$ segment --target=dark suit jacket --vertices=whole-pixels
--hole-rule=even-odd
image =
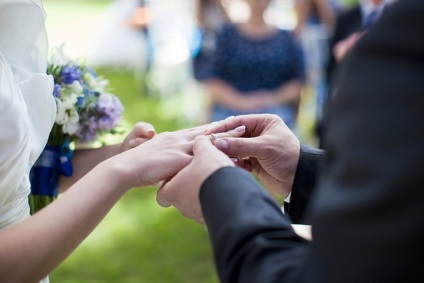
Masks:
[[[362,18],[361,6],[357,5],[347,10],[336,16],[336,22],[332,37],[331,37],[329,45],[329,61],[327,67],[327,83],[330,84],[337,66],[338,64],[333,54],[333,49],[336,44],[340,41],[347,38],[350,35],[356,32],[362,31]]]
[[[327,101],[331,97],[333,90],[336,86],[337,76],[337,70],[341,63],[336,61],[333,51],[334,46],[340,41],[355,33],[363,30],[362,24],[363,18],[361,7],[359,4],[337,15],[335,27],[329,43],[329,49],[328,60],[326,68],[327,88],[327,93],[326,97]],[[324,105],[324,114],[320,121],[317,122],[317,134],[320,141],[319,148],[326,148],[324,135],[327,125],[327,119],[326,114],[327,102]]]
[[[339,89],[330,108],[326,163],[313,199],[307,211],[311,218],[313,230],[313,241],[309,243],[296,236],[290,225],[290,220],[282,214],[279,207],[249,174],[237,168],[224,168],[217,171],[206,180],[200,191],[200,200],[214,251],[218,273],[222,282],[306,282],[310,283],[415,282],[422,280],[424,271],[421,265],[424,260],[424,125],[424,0],[401,0],[388,9],[380,20],[359,42],[346,59]],[[294,197],[290,205],[297,203]]]

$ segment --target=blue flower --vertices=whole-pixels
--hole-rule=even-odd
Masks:
[[[84,108],[86,100],[85,96],[81,97],[78,97],[77,100],[77,106],[80,108]]]
[[[79,68],[78,66],[72,65],[73,66],[68,65],[64,67],[62,71],[62,81],[66,84],[71,84],[75,81],[77,80],[79,81],[80,80],[83,73]]]
[[[61,85],[57,84],[54,84],[53,96],[56,97],[60,98],[61,96],[61,89],[62,89]]]

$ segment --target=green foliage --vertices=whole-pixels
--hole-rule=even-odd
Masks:
[[[31,215],[43,208],[54,201],[56,198],[57,197],[42,195],[34,195],[30,194],[29,196],[30,212]]]

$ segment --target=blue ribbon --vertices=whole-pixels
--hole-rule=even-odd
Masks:
[[[70,141],[69,139],[65,139],[61,147],[60,148],[60,171],[64,176],[68,177],[72,176],[73,172],[73,168],[71,160],[72,160],[73,156],[73,152],[71,148],[70,147]]]
[[[30,172],[31,192],[32,195],[37,195],[57,197],[59,189],[58,188],[58,181],[60,174],[68,177],[73,174],[73,169],[72,162],[73,152],[70,146],[70,140],[66,138],[64,142],[61,146],[47,145],[36,162],[35,163]]]
[[[59,163],[60,165],[60,146],[55,146],[47,145],[38,159],[32,168],[30,172],[31,190],[31,195],[41,195],[48,196],[57,197],[58,193],[58,180],[60,172]]]

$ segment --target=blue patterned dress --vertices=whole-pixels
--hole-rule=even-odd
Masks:
[[[226,24],[220,31],[217,36],[216,49],[213,60],[210,67],[204,69],[203,80],[214,78],[221,79],[239,91],[246,95],[259,90],[273,90],[294,79],[303,79],[303,69],[300,50],[298,45],[291,33],[284,30],[280,30],[267,37],[259,38],[252,38],[239,32],[238,27],[232,24]],[[279,115],[286,123],[289,127],[293,127],[295,122],[295,110],[293,106],[289,105],[277,105],[270,107],[256,110],[255,113],[270,113]],[[220,120],[232,115],[250,114],[248,113],[236,111],[223,105],[215,104],[212,107],[212,121]]]

